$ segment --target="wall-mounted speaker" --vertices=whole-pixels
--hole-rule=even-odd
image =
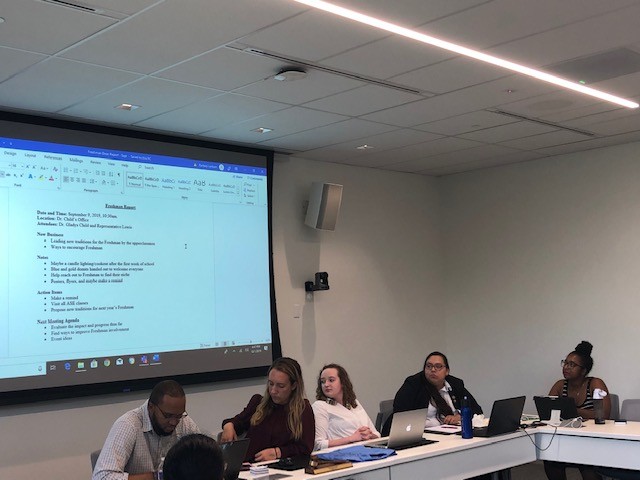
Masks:
[[[342,195],[343,186],[337,184],[317,182],[313,182],[309,199],[309,203],[305,220],[305,224],[314,228],[324,230],[335,230],[336,223],[340,208]]]

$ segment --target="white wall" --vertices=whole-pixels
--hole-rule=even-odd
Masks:
[[[377,411],[379,400],[392,397],[406,376],[421,369],[425,347],[442,345],[440,337],[434,337],[432,328],[441,322],[440,258],[438,203],[435,179],[424,177],[291,159],[276,162],[274,189],[274,257],[278,311],[283,340],[283,353],[299,360],[305,372],[309,397],[315,394],[314,382],[320,368],[327,362],[340,362],[349,372],[359,397],[373,417]],[[335,232],[317,231],[303,225],[303,203],[308,197],[312,180],[344,184],[341,212]],[[330,291],[314,292],[312,301],[306,300],[303,285],[319,271],[328,271]],[[303,319],[294,319],[296,304],[303,305]]]
[[[495,398],[524,394],[528,397],[527,411],[535,411],[530,400],[533,394],[546,394],[555,380],[561,377],[560,361],[583,339],[593,342],[595,366],[592,373],[604,379],[610,389],[624,398],[640,397],[640,386],[636,367],[640,361],[640,192],[640,144],[636,143],[448,177],[441,179],[444,258],[446,342],[455,373],[460,373],[487,409]]]
[[[350,373],[359,397],[372,415],[376,414],[378,401],[393,396],[405,376],[419,369],[425,349],[444,348],[442,338],[431,334],[442,318],[441,300],[438,200],[435,180],[424,177],[284,158],[279,158],[275,165],[273,238],[277,301],[283,353],[299,360],[306,378],[308,395],[313,397],[315,376],[324,362],[335,361],[343,363]],[[24,480],[38,478],[85,480],[90,477],[89,452],[100,447],[113,420],[122,413],[145,401],[146,392],[0,408],[0,480]],[[187,410],[204,430],[217,433],[222,419],[239,411],[253,393],[262,391],[264,383],[262,379],[187,388]],[[336,232],[317,232],[303,225],[302,203],[307,197],[312,180],[344,184],[343,202]],[[316,293],[311,301],[305,300],[304,285],[318,271],[328,271],[330,290]],[[301,306],[302,318],[295,318],[296,304]]]
[[[546,393],[561,372],[559,362],[582,338],[594,343],[595,373],[623,398],[640,397],[640,384],[634,371],[640,357],[636,344],[640,333],[640,178],[639,143],[436,179],[280,157],[276,163],[274,187],[274,255],[277,301],[284,354],[297,358],[303,366],[309,396],[313,396],[315,375],[325,361],[342,362],[351,374],[359,396],[373,417],[379,400],[392,397],[406,375],[418,370],[427,351],[441,349],[449,355],[453,373],[462,377],[487,410],[494,399],[510,395]],[[0,479],[23,480],[42,477],[78,480],[89,478],[89,451],[100,447],[110,425],[118,415],[144,401],[144,393],[0,408]],[[252,393],[263,390],[262,379],[187,388],[189,413],[205,430],[216,432],[222,419],[238,410]],[[313,180],[344,184],[343,203],[336,232],[317,232],[303,225],[302,204]],[[318,271],[328,271],[331,289],[306,300],[302,285]],[[301,305],[302,318],[296,319],[297,305]]]

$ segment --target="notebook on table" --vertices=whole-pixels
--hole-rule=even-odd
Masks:
[[[423,438],[423,433],[427,415],[427,408],[414,410],[394,413],[389,436],[387,440],[371,442],[364,444],[369,447],[386,448],[398,450],[437,442],[433,440],[428,440]]]
[[[540,396],[534,396],[534,400],[540,421],[549,421],[551,417],[551,410],[560,410],[560,418],[563,420],[577,417],[578,415],[577,408],[574,399],[570,397]]]
[[[225,480],[235,480],[237,479],[249,446],[250,439],[246,438],[223,443],[219,443],[226,465],[224,477]]]
[[[507,399],[496,400],[493,405],[488,425],[484,427],[473,428],[473,433],[474,437],[491,437],[517,431],[520,427],[522,414],[526,398],[525,396],[521,396]]]

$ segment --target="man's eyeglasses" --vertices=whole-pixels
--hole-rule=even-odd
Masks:
[[[165,419],[168,420],[177,420],[179,421],[188,416],[188,414],[186,411],[181,414],[173,414],[164,412],[158,405],[154,404],[153,404],[160,412]]]
[[[425,369],[431,371],[431,370],[438,371],[443,370],[441,369],[445,368],[445,365],[441,364],[432,364],[428,363],[425,365]]]
[[[572,369],[576,367],[584,368],[583,365],[578,364],[572,361],[561,360],[561,366],[565,366]]]

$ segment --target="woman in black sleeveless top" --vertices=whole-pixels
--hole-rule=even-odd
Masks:
[[[570,397],[574,399],[580,416],[585,419],[593,419],[595,415],[593,403],[594,392],[597,388],[608,393],[608,389],[602,379],[588,376],[593,366],[593,360],[591,356],[592,346],[588,341],[582,341],[562,362],[563,379],[557,381],[550,390],[549,396],[557,396]],[[585,465],[575,465],[558,462],[544,461],[545,472],[549,480],[566,480],[566,467],[575,467],[580,470],[583,480],[600,480],[602,477],[596,473],[594,467]],[[605,418],[609,418],[611,406],[610,398],[607,394],[603,401]]]
[[[608,389],[602,379],[588,376],[593,366],[593,360],[591,356],[592,346],[589,342],[583,341],[577,346],[575,350],[567,355],[566,359],[562,361],[562,369],[564,379],[557,381],[550,390],[549,395],[556,396],[570,397],[574,399],[578,410],[578,414],[584,419],[593,419],[595,415],[593,408],[593,393],[595,389],[600,389],[608,393]],[[603,400],[605,417],[609,419],[611,406],[608,394]]]

